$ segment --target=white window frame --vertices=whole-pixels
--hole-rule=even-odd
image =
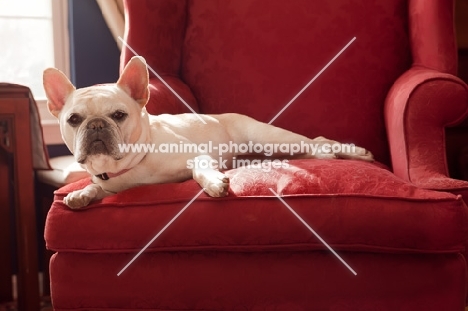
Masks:
[[[70,77],[70,61],[68,21],[68,1],[64,0],[52,0],[52,15],[53,31],[54,53],[54,59],[55,67],[63,72],[68,77]],[[64,143],[61,136],[58,122],[56,118],[50,114],[47,108],[47,100],[44,98],[35,98],[41,118],[41,123],[43,130],[44,140],[47,145]]]

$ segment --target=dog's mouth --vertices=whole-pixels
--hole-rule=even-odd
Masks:
[[[96,139],[90,143],[88,147],[89,149],[89,154],[97,154],[102,153],[106,154],[109,153],[108,149],[104,141],[100,139]]]
[[[75,142],[79,146],[75,150],[76,161],[81,164],[86,164],[88,160],[88,156],[103,156],[110,157],[115,160],[120,160],[123,156],[118,148],[119,136],[117,130],[103,120],[97,119],[98,120],[91,121],[85,126],[84,126],[78,131]]]
[[[81,152],[81,156],[77,159],[77,163],[84,164],[88,156],[101,154],[106,155],[112,155],[111,149],[108,146],[104,140],[100,139],[96,139],[90,142],[89,142],[85,148],[85,152]]]

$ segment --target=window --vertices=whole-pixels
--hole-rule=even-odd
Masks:
[[[45,93],[42,84],[42,71],[48,67],[57,67],[69,76],[68,40],[67,19],[67,1],[63,0],[0,0],[0,40],[1,44],[0,55],[0,81],[25,85],[29,87],[38,103],[43,125],[46,143],[61,143],[56,122],[48,113],[46,107]]]

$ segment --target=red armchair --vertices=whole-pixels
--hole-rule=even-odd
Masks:
[[[56,310],[422,310],[464,310],[467,281],[465,250],[468,236],[468,211],[462,196],[467,198],[468,182],[448,178],[444,144],[444,128],[461,122],[468,114],[468,88],[455,74],[456,52],[452,19],[454,3],[444,0],[347,1],[183,0],[126,0],[126,41],[199,113],[239,112],[267,122],[355,36],[355,41],[274,121],[275,125],[312,137],[321,135],[344,142],[355,143],[372,151],[379,163],[372,164],[358,161],[298,160],[289,162],[292,166],[265,172],[260,169],[238,168],[227,172],[231,179],[230,196],[220,199],[210,198],[203,194],[119,276],[117,274],[179,210],[199,192],[199,186],[192,180],[177,184],[147,185],[121,192],[78,211],[69,210],[61,201],[64,195],[89,183],[86,179],[60,189],[48,215],[45,236],[48,248],[56,252],[50,263],[52,301]],[[151,78],[151,100],[146,107],[151,114],[189,112],[156,77]],[[358,274],[353,274],[312,234],[305,228],[268,189],[274,189]],[[134,54],[124,47],[122,65]]]

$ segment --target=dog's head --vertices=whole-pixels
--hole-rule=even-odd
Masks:
[[[145,139],[148,129],[148,119],[145,106],[149,98],[148,81],[148,73],[145,61],[142,57],[133,57],[125,67],[116,84],[100,85],[77,89],[73,85],[63,73],[53,68],[45,69],[43,77],[44,87],[48,101],[48,108],[52,115],[58,118],[62,137],[70,151],[74,154],[76,161],[86,166],[91,173],[99,174],[103,171],[123,169],[120,164],[122,159],[131,155],[122,153],[119,148],[119,144],[128,144],[140,142]]]

